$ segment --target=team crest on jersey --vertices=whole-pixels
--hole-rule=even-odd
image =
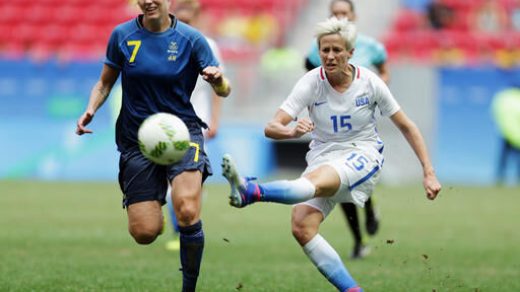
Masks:
[[[178,46],[176,42],[172,41],[171,41],[168,47],[167,54],[168,52],[168,61],[176,61],[178,52]]]
[[[358,97],[355,102],[357,107],[364,106],[364,105],[368,105],[369,103],[369,98],[366,96],[361,96],[363,97]]]

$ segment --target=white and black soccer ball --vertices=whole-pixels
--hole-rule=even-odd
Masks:
[[[157,164],[164,165],[169,165],[179,162],[184,156],[190,146],[190,135],[187,127],[183,121],[175,115],[167,113],[156,113],[145,119],[140,126],[138,132],[138,142],[140,150],[146,158]]]

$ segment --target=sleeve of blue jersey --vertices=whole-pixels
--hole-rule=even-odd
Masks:
[[[207,41],[205,38],[201,36],[196,39],[194,43],[194,49],[193,51],[195,54],[196,59],[200,67],[200,71],[205,68],[209,66],[218,66],[220,65],[212,50]]]
[[[105,57],[104,63],[118,70],[121,70],[124,61],[124,57],[122,53],[119,45],[120,41],[120,34],[117,28],[115,29],[114,29],[110,37],[107,47],[106,54],[106,59]]]

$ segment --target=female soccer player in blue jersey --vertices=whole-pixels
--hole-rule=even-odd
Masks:
[[[215,94],[210,84],[202,80],[200,76],[191,96],[191,102],[195,110],[197,115],[204,122],[208,124],[208,129],[202,132],[206,141],[215,137],[218,131],[220,120],[220,111],[222,99]],[[199,0],[176,0],[173,7],[173,11],[178,20],[196,28],[201,14],[201,8]],[[178,226],[175,213],[171,199],[171,196],[167,196],[167,207],[170,217],[173,229],[173,238],[166,243],[166,250],[177,251],[180,247]],[[220,63],[220,68],[223,69],[221,54],[216,42],[209,37],[205,36],[208,43],[214,55]]]
[[[165,196],[169,183],[172,188],[172,196],[179,225],[181,246],[180,256],[183,276],[183,291],[195,291],[204,245],[204,235],[200,219],[202,182],[212,173],[209,161],[204,151],[204,140],[201,128],[207,126],[196,114],[190,101],[190,97],[199,75],[212,85],[215,92],[222,97],[228,96],[230,92],[229,83],[220,70],[219,65],[203,35],[192,27],[178,21],[174,16],[169,14],[170,0],[138,0],[137,3],[143,13],[136,18],[119,25],[113,30],[108,44],[106,57],[99,81],[93,87],[87,109],[77,121],[77,135],[93,132],[85,127],[90,123],[96,112],[105,101],[121,72],[123,94],[121,110],[116,125],[116,143],[120,152],[119,181],[123,194],[123,203],[127,211],[129,232],[138,244],[151,244],[161,232],[163,225],[163,215],[161,207],[165,202]],[[181,162],[167,166],[156,165],[142,156],[137,145],[137,129],[146,117],[158,112],[168,112],[176,115],[184,121],[190,130],[192,146]]]
[[[241,208],[258,201],[295,204],[292,214],[292,233],[306,254],[327,280],[340,291],[362,291],[345,267],[337,253],[318,232],[320,225],[337,203],[350,202],[363,207],[378,180],[384,158],[382,153],[383,143],[376,130],[375,112],[380,111],[382,115],[390,118],[411,145],[423,168],[423,183],[428,199],[435,199],[441,188],[435,174],[420,131],[401,109],[384,82],[367,68],[350,64],[348,60],[352,57],[355,38],[355,26],[346,19],[331,18],[318,25],[317,38],[322,66],[310,71],[300,79],[265,129],[266,136],[276,140],[297,138],[309,132],[313,133],[307,158],[308,166],[300,178],[258,184],[251,178],[244,178],[239,175],[231,156],[225,155],[222,163],[223,173],[231,185],[230,205]],[[299,119],[294,127],[289,125],[304,109],[308,110],[310,118]]]

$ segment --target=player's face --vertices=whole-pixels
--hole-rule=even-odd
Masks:
[[[150,19],[158,19],[162,17],[164,17],[168,15],[170,0],[138,0],[138,5],[142,11],[144,15],[145,18]]]
[[[329,34],[331,35],[326,35],[320,38],[320,47],[319,51],[321,62],[324,68],[327,73],[334,73],[344,71],[344,69],[348,67],[348,61],[352,55],[354,49],[348,50],[344,41],[339,34]]]
[[[350,5],[346,2],[342,1],[337,1],[332,4],[331,8],[331,12],[332,16],[334,16],[339,19],[345,18],[349,20],[350,21],[354,21],[355,19],[355,15],[352,10]]]

